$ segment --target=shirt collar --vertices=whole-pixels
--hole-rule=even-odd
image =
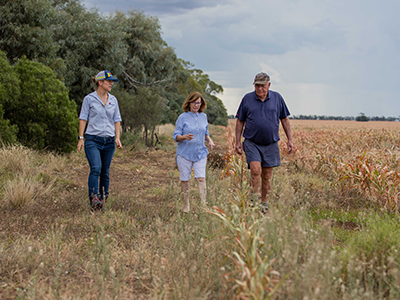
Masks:
[[[263,101],[261,101],[261,100],[257,95],[255,91],[254,92],[254,93],[256,100],[263,102],[264,102],[270,99],[270,91],[269,89],[266,99]]]
[[[197,116],[199,113],[200,112],[194,113],[189,110],[188,112],[190,115]]]
[[[101,98],[100,97],[97,92],[97,91],[96,89],[93,93],[95,94],[95,96],[98,100],[102,102]],[[109,102],[111,98],[110,96],[111,94],[107,92],[108,96],[108,98],[107,102]]]

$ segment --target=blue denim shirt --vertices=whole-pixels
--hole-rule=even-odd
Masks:
[[[178,118],[175,125],[175,130],[172,137],[176,140],[177,135],[185,135],[189,133],[194,135],[192,140],[186,140],[186,139],[181,142],[177,142],[177,149],[176,156],[179,155],[190,161],[195,162],[207,157],[208,153],[208,149],[205,145],[205,137],[209,134],[208,130],[208,126],[207,115],[204,113],[197,113],[195,114],[189,111],[181,114]]]
[[[79,119],[87,121],[88,125],[86,130],[86,134],[104,137],[115,137],[115,123],[122,121],[119,109],[118,102],[115,96],[108,94],[108,100],[105,106],[102,101],[98,95],[96,91],[94,91],[83,98],[83,102],[80,114]]]

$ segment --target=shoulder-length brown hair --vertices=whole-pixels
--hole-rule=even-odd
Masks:
[[[199,109],[199,112],[203,112],[206,109],[207,105],[206,101],[205,100],[202,95],[198,92],[192,92],[186,99],[182,106],[183,110],[186,112],[190,111],[190,103],[197,100],[199,98],[201,99],[202,103]]]

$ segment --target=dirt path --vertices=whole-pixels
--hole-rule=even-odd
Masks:
[[[109,209],[128,211],[132,217],[138,214],[140,218],[152,218],[156,216],[166,220],[177,211],[175,201],[171,200],[171,195],[176,197],[180,193],[179,172],[175,163],[175,143],[171,138],[159,150],[145,149],[130,151],[129,146],[121,150],[117,150],[114,156],[110,172],[110,203],[107,204]],[[56,191],[51,195],[46,195],[18,209],[14,209],[4,206],[1,212],[6,218],[0,218],[0,238],[13,239],[22,236],[41,236],[47,233],[51,227],[67,220],[77,219],[89,212],[89,201],[87,195],[87,184],[89,172],[89,167],[83,154],[77,159],[73,159],[74,163],[61,171],[48,174],[51,178],[56,178]],[[77,238],[88,235],[87,229],[71,226],[69,232]],[[211,156],[216,157],[225,152],[224,145],[221,140],[216,149],[212,152]]]
[[[163,195],[157,196],[157,188],[161,191],[172,182],[179,186],[179,172],[175,162],[175,151],[149,149],[137,152],[131,152],[128,150],[123,150],[116,154],[113,159],[110,171],[110,195],[118,195],[118,198],[131,198],[135,194],[150,203],[156,201],[160,201]],[[70,178],[78,189],[85,191],[87,190],[87,182],[89,171],[88,165],[75,169]],[[212,161],[218,160],[226,150],[220,147],[216,147],[209,157]]]

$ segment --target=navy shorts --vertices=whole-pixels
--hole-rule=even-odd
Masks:
[[[243,148],[246,156],[246,160],[250,169],[250,162],[256,161],[260,162],[262,167],[275,167],[280,166],[280,152],[278,142],[273,143],[268,145],[258,145],[251,141],[246,138],[243,143]]]

